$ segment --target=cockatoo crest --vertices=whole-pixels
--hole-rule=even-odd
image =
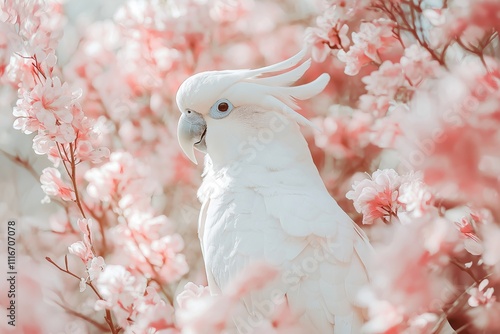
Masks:
[[[315,80],[307,84],[291,87],[289,86],[300,79],[311,65],[310,58],[298,65],[305,57],[305,49],[290,58],[279,63],[258,69],[253,69],[201,72],[187,79],[179,88],[176,98],[178,106],[181,111],[193,110],[205,116],[214,103],[222,98],[228,98],[235,107],[257,103],[265,109],[280,111],[288,115],[302,125],[313,125],[310,121],[295,111],[298,107],[294,100],[306,100],[320,93],[325,87],[329,81],[329,75],[325,73],[321,75]],[[270,75],[277,72],[284,72],[276,75]]]

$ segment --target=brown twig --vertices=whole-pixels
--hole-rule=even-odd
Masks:
[[[109,331],[107,327],[103,324],[102,324],[87,316],[74,310],[63,304],[57,301],[53,300],[54,304],[55,303],[63,309],[67,313],[74,316],[84,320],[97,328],[101,331],[103,332],[107,332]]]
[[[17,156],[11,154],[7,152],[2,149],[0,149],[0,153],[10,160],[14,163],[19,165],[25,169],[37,180],[39,180],[39,173],[37,173],[28,161]]]
[[[45,258],[49,263],[53,264],[56,268],[65,273],[70,275],[70,276],[74,277],[80,281],[81,279],[80,277],[70,271],[68,267],[67,256],[66,254],[65,259],[65,269],[56,264],[49,256]],[[106,309],[104,314],[106,314],[104,318],[113,334],[118,334],[118,330],[114,325],[111,314],[110,310]],[[100,300],[104,300],[104,299],[100,294],[95,287],[92,282],[86,282],[88,281],[84,282],[93,290],[96,295]]]
[[[466,267],[455,259],[451,257],[450,262],[456,266],[461,270],[465,272],[478,284],[480,283],[480,281],[475,275],[471,269]]]
[[[101,253],[106,254],[107,252],[107,242],[105,234],[105,228],[107,225],[107,218],[103,215],[104,216],[99,216],[88,206],[87,206],[85,202],[82,202],[82,204],[85,208],[86,211],[89,212],[92,217],[97,221],[102,238],[102,240]]]
[[[86,215],[84,211],[81,203],[80,200],[78,188],[76,182],[76,174],[75,153],[75,149],[73,145],[73,143],[70,143],[71,173],[70,177],[73,185],[76,200],[75,200],[78,207],[84,218],[86,218]],[[90,235],[89,233],[89,237],[90,239]],[[76,144],[76,139],[75,142]]]
[[[466,299],[463,297],[467,297],[468,291],[477,285],[477,283],[473,283],[473,284],[464,290],[455,300],[450,307],[443,311],[441,315],[433,329],[431,333],[433,334],[437,334],[441,332],[442,328],[445,324],[449,316],[455,313],[458,309],[462,307]]]

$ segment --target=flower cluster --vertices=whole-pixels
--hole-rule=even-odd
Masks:
[[[396,171],[392,169],[375,171],[371,177],[359,181],[355,181],[353,185],[353,189],[346,194],[346,197],[353,200],[356,211],[363,214],[363,224],[372,224],[378,221],[389,223],[395,218],[404,223],[409,213],[414,217],[422,217],[433,208],[434,197],[419,175],[413,173],[401,177]]]

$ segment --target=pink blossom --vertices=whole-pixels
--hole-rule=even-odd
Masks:
[[[81,218],[77,220],[77,225],[81,233],[88,236],[89,234],[90,236],[92,225],[93,227],[93,219],[89,218],[90,219]]]
[[[495,301],[496,302],[489,302],[484,305],[480,305],[476,307],[473,307],[467,311],[467,313],[472,323],[476,329],[484,331],[488,333],[494,333],[500,330],[500,323],[498,322],[498,318],[500,315],[500,303]]]
[[[58,167],[61,162],[61,158],[57,149],[54,142],[50,142],[49,143],[48,138],[40,138],[39,142],[35,142],[36,138],[37,140],[38,135],[34,137],[33,148],[36,154],[47,154],[47,158],[53,163],[54,167]],[[46,152],[46,146],[44,145],[50,145],[50,146]]]
[[[428,254],[429,258],[428,257],[429,262],[436,261],[438,265],[444,265],[448,263],[453,252],[462,249],[459,242],[460,240],[458,233],[449,220],[441,218],[432,218],[428,216],[423,219],[428,225],[422,229],[421,233],[425,250]],[[433,222],[433,224],[429,224],[429,220]]]
[[[497,225],[491,224],[481,226],[481,231],[484,239],[483,244],[484,250],[482,254],[482,258],[485,264],[491,267],[496,278],[500,276],[500,244],[498,241],[500,237],[500,229]]]
[[[492,116],[492,112],[500,105],[500,97],[498,91],[497,75],[485,74],[476,62],[471,62],[467,71],[461,70],[432,82],[429,90],[418,94],[414,97],[411,106],[411,112],[401,122],[401,128],[405,134],[404,138],[400,137],[398,149],[403,157],[404,164],[411,169],[418,169],[423,171],[425,183],[437,189],[447,196],[459,194],[468,198],[471,202],[479,205],[488,198],[481,189],[485,187],[491,189],[496,182],[492,178],[494,168],[481,171],[478,167],[489,156],[493,156],[496,131],[491,125],[499,123],[497,118]]]
[[[382,239],[375,244],[376,252],[371,272],[372,281],[366,291],[362,291],[360,303],[368,306],[370,319],[366,326],[372,333],[403,332],[404,329],[418,327],[414,317],[426,313],[440,314],[440,308],[455,297],[455,288],[443,273],[442,269],[448,262],[459,242],[458,233],[450,221],[430,216],[415,220],[411,224],[377,225],[373,227]],[[416,333],[425,333],[424,329]]]
[[[469,126],[463,127],[448,127],[444,129],[439,141],[435,145],[435,150],[433,153],[433,157],[427,160],[427,168],[425,168],[424,177],[425,182],[431,185],[435,185],[441,183],[449,178],[457,179],[458,186],[474,193],[479,184],[470,181],[475,180],[482,180],[482,174],[476,169],[480,159],[480,153],[466,154],[471,151],[467,148],[474,147],[478,147],[492,136],[492,132],[487,130],[479,132]],[[452,169],[448,170],[448,166],[456,166]],[[469,177],[460,180],[465,174]],[[457,161],[461,161],[461,165],[456,165]],[[446,176],[443,180],[442,176]]]
[[[17,118],[14,124],[14,128],[19,129],[26,133],[30,133],[39,130],[45,130],[50,134],[54,134],[63,144],[74,140],[76,136],[71,124],[73,117],[71,111],[72,95],[68,87],[67,83],[62,84],[58,77],[48,78],[43,82],[38,83],[31,91],[26,91],[22,93],[22,98],[19,99],[13,113]]]
[[[145,278],[138,278],[134,276],[122,266],[118,265],[107,265],[104,270],[99,276],[96,281],[97,288],[104,299],[96,302],[95,306],[96,310],[109,309],[113,311],[120,326],[128,326],[128,319],[132,314],[134,301],[142,295],[146,287],[146,283]]]
[[[332,51],[326,40],[324,33],[321,29],[315,27],[313,28],[308,28],[305,39],[307,44],[311,45],[312,49],[312,57],[315,61],[320,63],[325,61],[327,57]]]
[[[183,307],[179,311],[177,315],[179,322],[188,333],[214,333],[230,333],[236,330],[235,326],[241,330],[253,333],[306,333],[298,323],[297,317],[290,312],[284,303],[275,307],[270,314],[266,314],[255,324],[250,324],[246,321],[250,315],[243,305],[240,299],[252,292],[262,289],[276,278],[279,272],[265,263],[253,263],[245,268],[230,285],[225,293],[217,296],[208,296],[206,290],[193,284],[187,284],[179,299]]]
[[[108,162],[97,168],[93,168],[86,172],[85,177],[89,182],[87,190],[91,197],[104,201],[108,201],[115,200],[122,209],[128,209],[132,207],[139,207],[144,204],[144,200],[138,200],[149,197],[157,190],[157,184],[146,177],[149,170],[147,166],[135,160],[130,153],[120,152],[114,152],[110,157]],[[121,194],[121,199],[117,198],[117,193]]]
[[[180,235],[176,234],[168,235],[158,240],[153,241],[151,248],[152,253],[150,262],[161,268],[159,273],[163,281],[168,282],[175,282],[188,272],[189,269],[184,255],[180,253],[184,247],[184,243]]]
[[[389,61],[384,61],[378,69],[374,71],[369,75],[362,78],[362,82],[366,84],[367,94],[360,96],[360,108],[365,111],[372,113],[379,117],[386,115],[390,109],[391,105],[395,105],[398,103],[407,103],[409,98],[411,97],[411,94],[407,93],[409,88],[405,78],[400,64]],[[398,108],[391,108],[394,110]]]
[[[409,81],[410,85],[415,86],[425,79],[434,77],[438,75],[440,70],[440,65],[437,61],[433,59],[430,53],[422,47],[416,44],[414,44],[404,49],[404,56],[400,60],[401,67],[407,80]]]
[[[120,190],[119,183],[124,173],[128,171],[127,167],[122,167],[120,160],[121,154],[117,153],[113,153],[110,157],[110,161],[99,168],[91,169],[85,173],[85,177],[89,182],[87,190],[90,196],[103,201],[110,201],[116,192]]]
[[[362,67],[370,63],[373,60],[367,56],[364,51],[361,47],[357,45],[352,45],[347,53],[343,50],[340,50],[337,55],[338,59],[342,62],[346,63],[345,72],[348,75],[354,76],[354,75],[358,74]],[[354,37],[354,32],[353,34],[353,41],[357,42]]]
[[[337,107],[332,109],[331,115],[322,120],[317,122],[322,131],[315,134],[315,142],[318,147],[323,149],[337,159],[350,159],[363,156],[370,143],[370,128],[373,118],[365,113],[346,107]]]
[[[229,298],[222,296],[217,296],[205,295],[200,298],[188,300],[184,308],[180,308],[176,314],[177,321],[186,333],[212,334],[229,332],[227,328],[234,330],[234,325],[231,324],[231,315],[242,310],[240,306]]]
[[[408,322],[408,326],[409,328],[408,333],[417,334],[423,334],[428,333],[433,331],[440,320],[437,314],[428,312],[426,313],[420,314],[411,318]]]
[[[312,49],[312,57],[317,62],[323,62],[330,53],[334,50],[346,49],[349,45],[350,41],[347,35],[347,32],[349,28],[346,24],[344,24],[341,18],[340,13],[336,6],[331,6],[324,11],[323,15],[317,18],[317,27],[308,28],[305,34],[305,40],[307,44],[311,45]]]
[[[210,16],[214,21],[222,23],[234,21],[241,17],[245,17],[252,8],[254,4],[253,1],[247,0],[240,1],[230,0],[216,0],[210,10]]]
[[[483,252],[483,246],[481,242],[476,233],[474,228],[468,219],[464,218],[460,221],[455,223],[456,224],[464,238],[464,246],[467,251],[473,255],[481,255]]]
[[[60,209],[50,216],[49,221],[51,230],[55,233],[64,233],[71,230],[72,228],[67,213],[62,209]]]
[[[152,286],[146,288],[144,295],[137,298],[134,303],[133,325],[127,327],[127,333],[142,333],[154,330],[158,333],[179,334],[180,332],[177,328],[174,321],[174,309],[171,304],[166,303]]]
[[[490,287],[485,290],[489,283],[489,279],[483,279],[479,284],[477,288],[475,287],[469,290],[468,292],[470,295],[468,302],[471,307],[477,307],[480,305],[486,305],[495,302],[496,298],[493,296],[494,288]]]
[[[184,287],[184,290],[178,295],[176,299],[178,304],[181,309],[185,309],[189,307],[189,303],[196,300],[196,299],[203,298],[210,296],[210,291],[207,286],[197,285],[192,282],[188,282]]]
[[[86,279],[84,278],[80,278],[79,289],[80,292],[84,292],[86,289],[87,284],[86,283]]]
[[[390,304],[389,302],[381,300],[377,300],[375,296],[371,296],[369,300],[368,293],[370,292],[366,292],[362,296],[365,301],[369,303],[369,312],[370,319],[363,327],[363,331],[367,333],[385,333],[398,332],[398,328],[402,322],[403,316],[396,306]]]
[[[356,75],[362,67],[371,62],[381,63],[380,52],[395,42],[392,32],[392,22],[384,19],[380,19],[370,22],[361,23],[359,32],[352,32],[352,38],[353,44],[347,52],[340,50],[338,54],[338,59],[346,64],[345,73],[349,75]]]
[[[93,258],[93,254],[91,250],[88,246],[88,245],[81,241],[77,241],[69,246],[68,249],[69,253],[77,256],[81,258],[80,259],[86,263],[91,259]]]
[[[90,161],[94,163],[99,163],[103,161],[110,156],[110,151],[107,147],[103,147],[95,148],[91,141],[87,140],[79,140],[77,144],[76,153],[79,159],[86,161]]]
[[[353,200],[354,206],[358,212],[363,214],[363,224],[372,224],[378,220],[390,221],[391,217],[396,216],[401,203],[398,202],[399,192],[399,187],[401,183],[401,177],[392,169],[386,170],[376,170],[370,178],[360,181],[356,181],[353,185],[353,189],[346,194],[347,198]]]
[[[104,259],[101,257],[96,258],[93,253],[92,236],[91,225],[92,227],[92,219],[78,219],[77,224],[79,228],[83,235],[83,241],[79,241],[72,244],[68,249],[70,253],[76,255],[81,258],[83,262],[87,265],[87,270],[90,274],[91,280],[98,275],[98,271],[102,271],[104,267]],[[88,260],[92,260],[90,264]]]
[[[403,134],[398,119],[399,115],[395,117],[385,117],[376,119],[370,133],[370,142],[374,145],[382,149],[394,149],[398,140]],[[379,110],[387,110],[385,106],[380,106]],[[405,109],[404,105],[401,109]],[[364,97],[369,95],[363,95]],[[378,110],[374,108],[373,110]],[[390,113],[390,107],[389,110]]]
[[[93,257],[91,261],[88,264],[87,271],[89,275],[89,280],[93,280],[99,277],[100,273],[103,272],[106,266],[104,259],[100,256],[98,257]]]
[[[52,148],[56,148],[54,142],[50,137],[45,134],[45,131],[39,131],[39,133],[34,137],[33,142],[33,149],[35,153],[40,155],[47,154],[51,149]],[[59,157],[59,155],[57,152],[57,157]]]
[[[379,70],[374,71],[368,76],[363,77],[362,80],[366,85],[366,88],[369,93],[376,96],[383,95],[387,95],[390,99],[394,99],[397,92],[400,88],[404,85],[405,81],[402,70],[401,65],[398,63],[395,64],[390,61],[384,61],[378,69]]]
[[[400,202],[406,211],[410,213],[415,217],[421,217],[432,209],[434,201],[434,196],[428,187],[428,186],[423,183],[421,174],[410,174],[405,177],[399,189],[399,193],[398,202]]]
[[[493,0],[482,0],[478,1],[464,1],[461,5],[455,6],[451,6],[445,10],[436,10],[433,12],[426,12],[426,16],[440,29],[436,29],[438,34],[437,45],[442,45],[448,42],[452,39],[457,38],[467,47],[473,47],[479,43],[481,39],[488,35],[492,29],[498,29],[498,17],[496,14],[500,8],[498,3]]]
[[[76,199],[75,194],[72,188],[68,185],[62,181],[60,172],[56,168],[48,167],[43,170],[40,178],[41,186],[42,190],[49,196],[58,197],[65,201],[73,201]]]
[[[366,94],[360,96],[358,105],[359,109],[373,114],[378,117],[385,116],[390,107],[391,100],[389,96],[383,95],[377,96]]]

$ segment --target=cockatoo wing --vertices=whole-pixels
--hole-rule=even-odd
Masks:
[[[204,200],[204,228],[200,233],[208,275],[218,287],[226,287],[252,261],[263,260],[281,269],[283,273],[281,279],[269,286],[267,290],[253,293],[244,300],[251,316],[261,311],[255,305],[262,305],[263,301],[270,298],[268,294],[272,290],[282,292],[292,311],[300,315],[304,324],[319,333],[341,333],[358,333],[361,322],[353,310],[356,292],[367,282],[367,270],[365,265],[371,249],[363,233],[329,195],[316,171],[312,179],[294,169],[284,169],[271,175],[258,166],[254,166],[238,179],[222,177],[215,183],[225,191],[218,191],[216,186]],[[262,176],[258,179],[244,177],[248,173]],[[292,186],[287,185],[287,180],[300,180]]]
[[[286,294],[290,306],[293,311],[303,315],[306,323],[310,322],[319,333],[328,333],[328,323],[334,323],[335,333],[358,333],[362,323],[353,309],[356,301],[356,293],[368,280],[367,269],[364,264],[371,250],[369,245],[350,218],[337,204],[324,189],[315,187],[303,191],[299,194],[283,194],[279,196],[266,198],[266,204],[270,215],[278,219],[285,233],[292,236],[302,238],[309,241],[299,256],[292,260],[295,265],[299,265],[302,270],[299,283]]]
[[[200,212],[198,224],[198,234],[203,258],[205,258],[205,250],[203,236],[205,232],[205,223],[207,218],[207,214],[208,208],[210,204],[210,200],[208,199],[202,203],[202,206]],[[216,295],[220,294],[221,290],[219,286],[216,282],[212,273],[210,270],[206,270],[207,277],[207,281],[211,294]]]

